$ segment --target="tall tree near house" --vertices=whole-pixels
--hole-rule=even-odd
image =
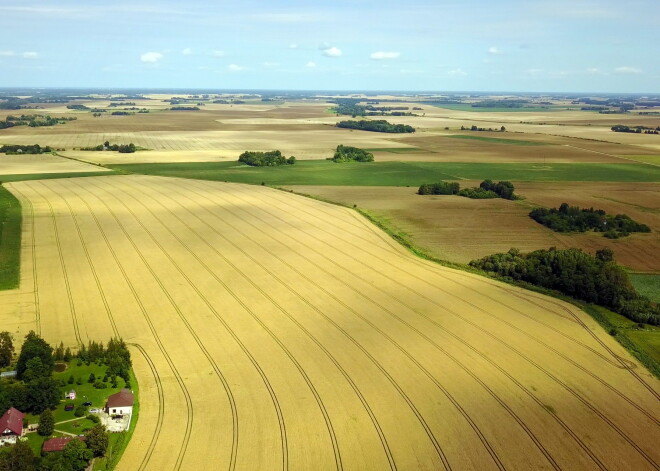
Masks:
[[[15,349],[14,348],[11,333],[4,331],[0,333],[0,367],[6,367],[10,365],[12,360]]]

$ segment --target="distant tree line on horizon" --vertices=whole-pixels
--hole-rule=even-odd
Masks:
[[[636,222],[625,214],[609,215],[603,210],[591,208],[581,208],[577,206],[570,206],[566,203],[562,203],[558,208],[535,208],[529,213],[529,217],[541,224],[557,232],[585,232],[591,230],[602,233],[607,238],[614,239],[628,235],[634,232],[642,232],[646,233],[651,231],[647,225]]]
[[[463,125],[462,125],[460,129],[462,130],[475,131],[479,131],[500,132],[506,132],[506,128],[502,125],[499,130],[497,128],[493,128],[491,127],[487,128],[479,127],[475,125],[471,125],[469,128]]]
[[[295,156],[290,156],[288,159],[282,155],[279,150],[275,150],[271,151],[265,152],[246,151],[240,155],[238,161],[251,166],[256,166],[260,167],[267,166],[294,165],[296,161]]]
[[[660,126],[653,128],[648,127],[644,126],[638,126],[630,127],[626,125],[617,124],[617,125],[611,127],[611,131],[618,132],[644,134],[660,134]]]
[[[336,123],[336,127],[366,131],[388,133],[414,133],[416,129],[411,126],[403,124],[392,124],[385,120],[347,120]]]
[[[468,263],[473,267],[518,281],[522,281],[546,288],[558,291],[574,298],[606,307],[636,322],[656,325],[660,325],[660,306],[647,298],[638,294],[629,279],[627,272],[614,261],[613,252],[607,248],[596,251],[595,257],[576,248],[560,250],[553,247],[524,254],[514,248],[505,253],[497,253]]]
[[[6,117],[4,121],[0,121],[0,129],[4,129],[16,126],[28,126],[32,127],[53,126],[59,124],[64,124],[67,122],[77,120],[77,117],[52,117],[48,115],[24,115],[18,116],[10,115]]]
[[[4,153],[9,155],[24,154],[37,154],[48,153],[52,152],[52,148],[48,146],[42,147],[38,144],[31,145],[3,145],[0,149],[0,153]]]

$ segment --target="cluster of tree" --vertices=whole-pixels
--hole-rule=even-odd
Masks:
[[[0,129],[3,129],[16,126],[28,126],[32,127],[51,126],[59,124],[64,124],[68,121],[72,121],[78,119],[75,117],[52,117],[48,115],[25,115],[17,116],[9,115],[4,121],[0,121]]]
[[[612,250],[608,248],[597,251],[595,257],[578,249],[559,250],[553,247],[547,250],[543,249],[522,255],[517,249],[512,249],[508,252],[495,254],[469,262],[471,266],[516,280],[559,291],[574,298],[603,306],[613,310],[636,322],[660,325],[660,306],[637,293],[631,283],[625,270],[614,261]]]
[[[0,153],[11,154],[36,154],[49,153],[53,150],[48,146],[42,147],[37,144],[32,145],[4,145],[0,147]]]
[[[459,183],[451,182],[436,182],[438,183],[426,184],[422,184],[418,190],[418,194],[423,195],[455,195],[459,193],[460,187]]]
[[[340,98],[333,100],[336,105],[332,110],[338,115],[349,115],[355,118],[357,116],[366,116],[366,107],[362,105],[359,105],[360,99],[344,98]]]
[[[628,235],[633,232],[650,232],[650,228],[646,225],[635,221],[625,214],[607,215],[605,211],[592,208],[582,208],[575,206],[570,206],[566,203],[562,203],[559,208],[535,208],[528,215],[537,222],[557,232],[585,232],[591,230],[598,232],[603,232],[606,238],[617,238]]]
[[[333,157],[326,160],[331,160],[336,163],[347,162],[374,162],[374,157],[372,153],[360,148],[350,146],[338,145]]]
[[[649,134],[660,134],[660,126],[653,128],[648,127],[644,126],[639,126],[631,127],[624,125],[618,124],[611,127],[611,130],[615,132],[635,133],[642,134],[640,133]]]
[[[90,108],[82,104],[73,104],[71,105],[67,105],[67,109],[78,110],[89,110]]]
[[[496,183],[489,179],[486,179],[480,183],[479,189],[487,192],[491,192],[495,194],[495,197],[512,200],[517,198],[514,192],[515,189],[513,184],[508,181],[500,181]]]
[[[52,378],[52,373],[54,365],[53,349],[40,337],[32,331],[26,335],[16,365],[17,376],[13,378],[0,380],[0,410],[6,410],[12,406],[24,412],[38,414],[47,409],[55,407],[59,403],[60,397],[59,382]],[[13,355],[13,346],[10,336],[6,333],[2,333],[2,348],[5,354],[1,355],[6,360],[8,351]]]
[[[110,114],[113,116],[126,116],[134,114],[134,113],[127,111],[114,111]]]
[[[238,161],[251,166],[268,166],[291,165],[295,164],[296,160],[294,156],[287,158],[283,156],[279,150],[272,150],[274,151],[264,152],[246,151],[240,155]]]
[[[609,108],[604,106],[597,106],[592,105],[588,106],[583,106],[579,109],[581,110],[586,111],[604,111],[609,110]]]
[[[177,111],[197,111],[201,109],[197,106],[174,106],[170,108],[170,110]]]
[[[478,131],[489,131],[493,132],[497,131],[502,132],[506,132],[506,130],[505,126],[501,126],[499,130],[495,128],[485,128],[479,127],[475,125],[471,125],[469,128],[464,126],[461,126],[461,130]]]
[[[132,153],[136,152],[136,147],[133,143],[125,144],[111,144],[108,140],[103,143],[93,147],[83,147],[79,150],[86,151],[116,151],[120,153]]]
[[[416,129],[411,126],[403,124],[392,124],[385,120],[348,120],[346,121],[341,121],[336,124],[336,127],[361,130],[366,131],[388,133],[414,133]]]

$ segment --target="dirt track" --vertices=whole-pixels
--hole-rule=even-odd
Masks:
[[[48,341],[68,344],[120,335],[131,344],[141,391],[140,423],[119,467],[125,470],[205,469],[375,469],[656,469],[660,459],[658,383],[586,315],[561,302],[415,259],[352,211],[263,187],[141,176],[112,176],[14,183],[6,186],[23,201],[25,218],[22,290],[0,296],[0,325],[11,325],[16,337],[35,327]]]

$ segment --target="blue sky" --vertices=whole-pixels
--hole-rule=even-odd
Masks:
[[[39,1],[1,0],[2,44],[0,48],[0,86],[107,87],[156,87],[242,89],[417,90],[533,91],[660,92],[660,64],[657,49],[660,38],[660,11],[656,0],[473,0],[335,0],[153,1],[45,0]]]

